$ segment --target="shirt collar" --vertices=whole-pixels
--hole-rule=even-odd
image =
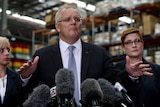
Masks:
[[[67,50],[67,49],[70,45],[70,44],[67,43],[60,39],[59,45],[60,43],[60,48],[61,48],[63,52]],[[79,38],[74,44],[71,45],[74,46],[77,48],[75,49],[79,49],[77,50],[81,49],[82,46],[81,41]]]

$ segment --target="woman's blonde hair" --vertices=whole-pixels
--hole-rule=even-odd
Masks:
[[[9,47],[10,47],[10,43],[8,39],[8,38],[1,36],[0,37],[0,48],[5,44]]]

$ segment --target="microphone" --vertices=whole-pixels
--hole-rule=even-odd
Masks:
[[[50,92],[51,98],[49,104],[48,103],[47,107],[57,107],[58,106],[57,99],[56,86],[55,86],[51,88],[50,87]]]
[[[33,89],[33,91],[26,101],[23,103],[23,107],[46,107],[49,102],[51,97],[50,93],[50,89],[47,85],[43,84],[42,84],[38,86]]]
[[[81,85],[81,90],[82,100],[81,98],[82,102],[82,105],[84,105],[84,107],[101,107],[100,101],[102,100],[103,96],[103,94],[101,89],[98,83],[95,79],[91,78],[87,78],[89,79],[84,80]]]
[[[75,106],[74,97],[73,99],[74,91],[74,75],[73,71],[69,70],[70,69],[62,68],[64,69],[59,69],[56,74],[55,77],[56,89],[58,104],[59,107],[73,107]]]
[[[130,105],[130,107],[135,107],[134,103],[133,102],[129,96],[127,94],[127,90],[118,82],[116,82],[114,86],[116,90],[117,89],[120,93],[121,92],[123,97],[128,105]]]
[[[101,78],[97,80],[100,86],[103,93],[103,98],[102,103],[104,106],[111,107],[127,107],[127,106],[124,101],[122,94],[114,88],[114,87],[108,80]]]

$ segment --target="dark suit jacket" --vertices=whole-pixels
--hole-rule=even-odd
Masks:
[[[160,93],[160,66],[153,63],[147,62],[144,59],[144,63],[149,63],[152,69],[153,74],[154,72],[154,76],[145,76],[145,75],[140,77],[137,83],[132,81],[129,77],[126,71],[125,70],[125,66],[126,62],[125,60],[123,61],[116,64],[118,65],[116,65],[121,71],[119,75],[120,79],[121,77],[121,82],[123,85],[127,90],[128,94],[131,98],[136,106],[134,107],[160,107],[160,97],[159,99]]]
[[[91,44],[90,44],[83,42],[82,43],[82,52],[81,71],[81,82],[83,81],[87,78],[96,78],[94,79],[102,78],[102,77],[107,79],[111,82],[115,82],[115,78],[114,78],[117,72],[117,71],[111,62],[110,58],[107,54],[106,50],[103,48],[102,47]],[[38,56],[37,55],[40,57],[39,60],[36,72],[33,74],[27,86],[27,88],[29,88],[31,89],[39,84],[46,84],[50,87],[56,86],[55,85],[55,75],[57,71],[61,68],[63,68],[62,60],[60,52],[59,43],[58,44],[52,45],[46,47],[36,51],[34,56]]]
[[[19,98],[21,86],[19,79],[19,75],[15,72],[7,68],[7,84],[5,98],[4,97],[4,102],[2,105],[0,100],[0,107],[18,107],[19,100],[20,96]]]

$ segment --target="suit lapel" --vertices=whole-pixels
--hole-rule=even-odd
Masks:
[[[82,41],[82,56],[81,69],[81,82],[86,79],[88,70],[87,71],[88,68],[90,56],[89,46],[85,43]]]
[[[13,74],[10,72],[9,73],[9,69],[7,69],[7,84],[6,91],[4,99],[4,105],[5,103],[5,102],[8,98],[10,95],[10,94],[13,90],[13,87],[12,89],[13,85],[15,85],[16,84],[15,81],[14,77],[15,78]]]
[[[87,71],[88,68],[90,57],[89,45],[86,43],[85,44],[82,40],[82,55],[81,70],[81,82],[86,79],[88,70]],[[54,66],[59,68],[57,69],[62,68],[63,68],[62,58],[61,57],[59,45],[59,41],[56,45],[55,44],[53,48],[52,48],[54,53],[53,54],[53,58],[58,62],[54,64],[57,64]]]
[[[54,45],[52,49],[53,51],[53,53],[51,52],[53,56],[53,61],[57,61],[53,64],[57,64],[54,66],[58,68],[56,69],[63,68],[62,58],[61,55],[60,50],[59,43],[58,43]]]

